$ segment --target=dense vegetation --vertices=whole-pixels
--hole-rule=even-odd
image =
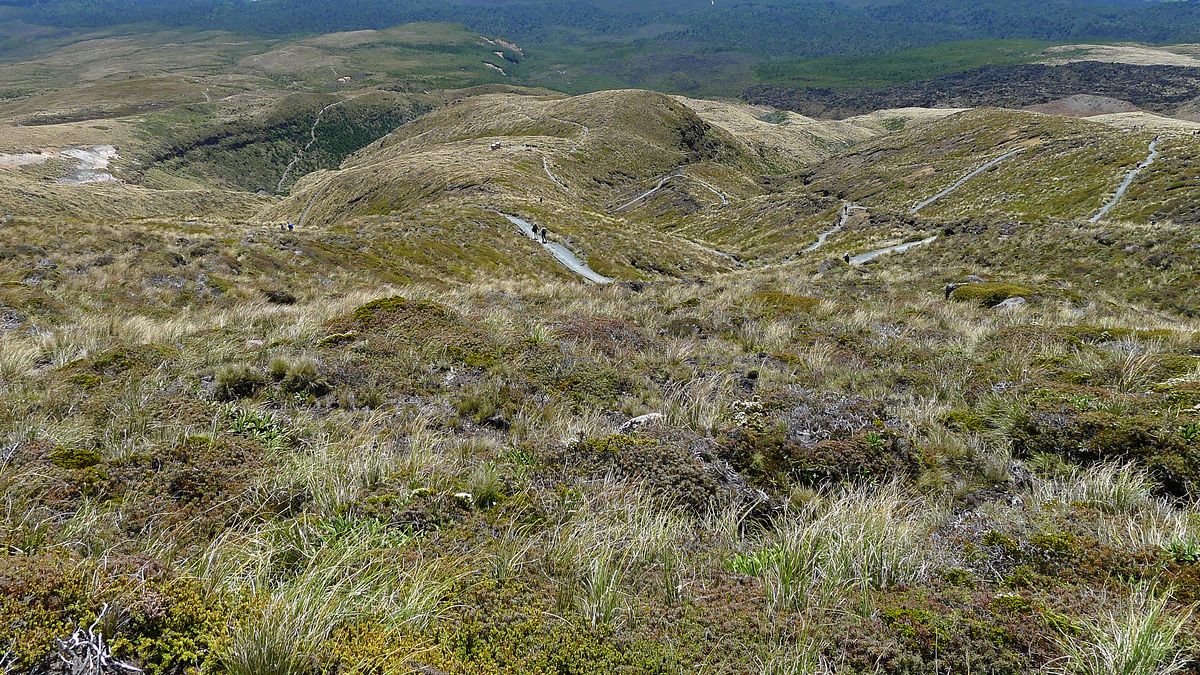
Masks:
[[[809,86],[799,77],[799,87],[779,84],[758,84],[747,88],[743,98],[752,103],[773,106],[812,116],[839,118],[882,109],[905,107],[949,107],[960,108],[985,106],[1017,108],[1054,101],[1078,94],[1108,96],[1133,103],[1146,110],[1170,114],[1200,95],[1200,68],[1169,66],[1141,66],[1089,61],[1054,66],[1042,64],[989,65],[924,81],[901,82],[879,87],[859,86],[839,89]],[[912,64],[916,73],[921,61],[904,60],[903,64]]]
[[[1191,42],[1200,40],[1200,3],[1146,3],[1132,7],[1104,6],[1071,0],[987,0],[981,3],[964,0],[907,0],[893,4],[859,7],[813,0],[790,2],[761,0],[693,7],[664,2],[635,5],[616,2],[557,2],[458,3],[441,0],[326,2],[322,0],[187,0],[180,2],[101,0],[97,2],[3,0],[17,12],[9,15],[31,23],[86,30],[147,23],[201,30],[221,29],[270,36],[381,28],[412,21],[458,22],[480,32],[529,44],[530,61],[514,74],[524,80],[574,93],[619,85],[734,95],[752,81],[754,64],[767,63],[755,76],[765,81],[778,81],[797,71],[809,71],[809,64],[776,64],[771,62],[884,53],[965,40],[986,40]],[[873,76],[875,83],[932,76],[985,63],[1021,61],[1013,52],[1027,48],[1028,42],[1006,47],[955,48],[927,55],[933,62],[909,72],[909,66],[887,67]],[[818,86],[838,82],[829,62],[812,63]],[[555,77],[566,65],[575,67],[568,77]]]
[[[847,674],[1170,675],[1198,664],[1196,603],[1200,601],[1200,237],[1192,225],[1196,163],[1191,133],[1163,131],[1161,158],[1102,224],[1086,223],[1154,135],[1019,111],[891,112],[872,123],[762,121],[734,103],[683,101],[650,92],[604,92],[573,98],[484,88],[428,95],[438,105],[331,170],[304,177],[288,197],[250,199],[228,188],[205,210],[188,191],[128,184],[56,185],[39,173],[5,173],[0,248],[0,661],[7,673],[114,672],[117,661],[155,675]],[[149,171],[234,176],[245,155],[291,144],[332,96],[293,93],[222,128],[202,104],[138,118],[138,131],[179,149]],[[550,238],[620,283],[583,285],[501,215],[515,212],[551,227]],[[1022,153],[914,215],[909,206],[1015,145]],[[839,255],[904,240],[924,246],[852,267]],[[331,122],[330,153],[374,103],[363,96]],[[798,169],[775,176],[758,148],[771,148]],[[312,218],[292,232],[276,225],[313,205]],[[168,206],[142,218],[148,193]],[[420,99],[375,93],[399,109]],[[827,231],[827,248],[800,252]]]
[[[282,191],[300,177],[315,170],[336,168],[345,157],[388,133],[425,110],[421,105],[387,92],[347,100],[317,95],[295,95],[283,99],[266,115],[234,122],[208,118],[203,106],[184,107],[162,115],[150,116],[142,125],[157,144],[144,161],[141,172],[158,169],[237,190],[254,191]]]
[[[25,63],[10,55],[0,82],[0,262],[0,673],[7,675],[723,675],[1171,675],[1200,672],[1200,147],[1189,122],[1146,115],[1102,122],[1015,110],[892,109],[839,122],[639,90],[568,96],[509,84],[536,81],[568,90],[630,80],[689,92],[742,87],[751,73],[788,86],[755,90],[761,101],[839,117],[884,105],[1040,103],[1091,81],[1153,110],[1170,110],[1200,94],[1200,73],[1190,67],[1026,64],[1046,39],[1194,37],[1196,6],[938,0],[881,6],[759,0],[730,6],[410,3],[282,1],[12,1],[0,11],[11,43],[28,30],[59,51]],[[73,154],[104,143],[117,147],[105,183],[59,183],[78,166]],[[471,25],[409,24],[366,34],[296,35],[416,19],[456,20]],[[551,255],[568,251],[614,283],[585,284]],[[538,243],[516,228],[514,214],[550,229]],[[189,28],[131,36],[128,20]],[[1156,152],[1119,200],[1114,190],[1147,157]],[[868,259],[850,257],[906,243],[916,247]],[[873,59],[863,53],[935,43]]]
[[[418,0],[401,4],[371,0],[335,4],[316,0],[278,0],[271,2],[248,2],[241,0],[187,0],[180,2],[105,0],[98,2],[47,2],[36,0],[6,0],[3,4],[25,7],[34,20],[55,25],[95,27],[144,21],[209,29],[234,29],[276,34],[379,28],[416,20],[461,21],[476,29],[517,39],[558,41],[577,32],[620,35],[649,24],[665,22],[684,24],[682,35],[704,43],[709,49],[749,51],[779,56],[877,51],[957,39],[1136,40],[1155,42],[1185,42],[1200,34],[1200,11],[1195,3],[1149,3],[1139,8],[1103,7],[1071,0],[991,0],[976,2],[966,0],[908,1],[874,7],[854,8],[829,2],[776,2],[761,0],[696,10],[667,2],[640,4],[636,8],[613,2],[570,3],[562,2],[453,3],[436,0]]]

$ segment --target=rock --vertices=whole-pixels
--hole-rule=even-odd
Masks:
[[[498,412],[482,420],[482,424],[502,431],[506,431],[510,429],[511,423],[502,413]]]
[[[650,413],[630,419],[619,428],[618,433],[626,435],[637,431],[644,427],[662,423],[663,417],[662,413]]]
[[[261,348],[264,344],[264,340],[252,339],[247,341],[246,346],[249,348]]]
[[[831,258],[820,263],[817,269],[818,273],[823,273],[840,266],[847,266],[847,264],[842,258]]]
[[[268,303],[277,304],[290,305],[296,302],[295,296],[285,291],[279,290],[262,291],[262,292]]]
[[[1027,301],[1024,297],[1018,296],[1014,296],[1003,301],[992,307],[993,310],[1002,311],[1008,311],[1027,303]]]
[[[960,284],[975,283],[985,283],[985,279],[977,275],[969,275],[963,278],[963,280],[959,282]]]
[[[1158,269],[1165,270],[1172,268],[1175,265],[1184,262],[1182,258],[1174,254],[1163,252],[1165,253],[1157,253],[1150,256],[1145,261],[1147,265]]]
[[[14,310],[8,310],[0,315],[0,329],[7,330],[16,330],[24,323],[25,317]]]

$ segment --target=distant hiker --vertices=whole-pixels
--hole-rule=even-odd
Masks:
[[[282,223],[281,222],[280,227],[281,231],[285,230],[286,229],[284,224]]]
[[[287,227],[289,231],[293,231],[294,229],[294,224],[290,222],[289,222]]]
[[[848,264],[850,264],[851,258],[849,254],[850,253],[845,253],[843,257],[844,261]]]

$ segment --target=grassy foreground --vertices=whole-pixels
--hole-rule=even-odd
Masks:
[[[375,233],[287,234],[229,223],[131,219],[112,226],[10,217],[0,229],[0,589],[0,652],[5,672],[50,672],[95,644],[106,657],[154,673],[298,674],[303,673],[1171,673],[1192,665],[1200,584],[1200,516],[1190,500],[1200,473],[1200,324],[1185,315],[1197,257],[1197,235],[1175,225],[1107,225],[1097,234],[1052,220],[1033,231],[983,219],[956,222],[940,242],[862,268],[801,262],[705,277],[596,287],[534,275],[487,280],[405,282],[375,264],[341,267]],[[1014,295],[1029,301],[1010,311],[991,307]],[[660,413],[658,421],[624,428],[630,417]],[[1039,270],[1021,253],[1042,245]],[[962,281],[948,301],[941,288]]]

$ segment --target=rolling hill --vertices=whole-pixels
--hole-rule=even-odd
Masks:
[[[237,41],[232,33],[90,36],[4,73],[20,92],[0,104],[0,669],[25,675],[126,672],[235,675],[814,674],[1073,673],[1108,657],[1136,673],[1192,672],[1200,661],[1194,608],[1200,593],[1200,233],[1196,229],[1198,124],[1127,96],[1051,99],[1046,106],[866,107],[833,121],[748,103],[621,88],[569,95],[499,74],[534,48],[441,25]],[[855,10],[876,17],[911,3]]]

